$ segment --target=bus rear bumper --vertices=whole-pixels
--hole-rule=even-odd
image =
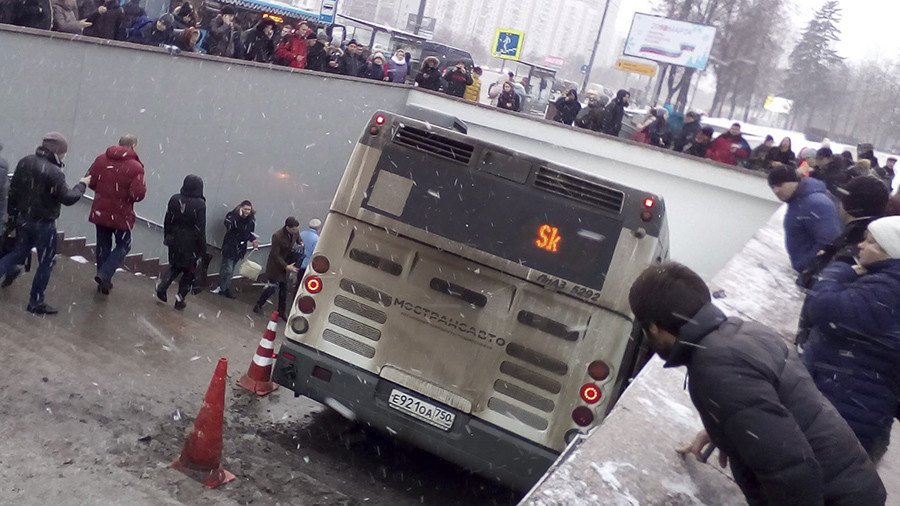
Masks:
[[[303,345],[285,340],[278,354],[273,373],[273,381],[301,395],[308,397],[331,407],[346,417],[370,426],[428,451],[473,472],[498,481],[514,489],[525,491],[531,488],[557,458],[558,454],[546,448],[516,436],[509,432],[368,372]],[[388,406],[388,397],[394,388],[403,391],[440,407],[455,414],[453,425],[446,431],[418,420]],[[330,380],[319,379],[330,376]],[[332,374],[323,373],[321,368]]]

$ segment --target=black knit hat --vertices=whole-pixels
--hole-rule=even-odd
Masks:
[[[770,187],[778,186],[784,183],[793,182],[800,182],[800,177],[795,166],[790,164],[787,164],[773,169],[768,175],[768,183]]]
[[[839,190],[840,199],[844,209],[850,216],[857,217],[879,216],[883,214],[891,194],[886,185],[876,178],[868,176],[854,178]]]

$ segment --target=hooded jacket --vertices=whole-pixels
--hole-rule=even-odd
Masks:
[[[180,192],[172,196],[169,201],[164,221],[164,240],[169,249],[169,262],[172,267],[178,268],[191,269],[195,268],[206,253],[206,203],[203,194],[203,180],[197,175],[188,175],[185,179]]]
[[[707,158],[728,165],[737,165],[739,159],[745,159],[749,157],[751,153],[750,146],[741,134],[734,136],[730,132],[726,131],[713,141],[707,150]],[[734,145],[739,146],[733,153],[731,150]]]
[[[733,475],[750,505],[883,505],[886,500],[886,491],[873,465],[840,414],[825,400],[796,354],[777,334],[763,325],[726,317],[714,304],[708,304],[690,318],[680,331],[666,367],[687,366],[690,396],[713,443],[728,456]]]
[[[9,187],[9,199],[8,206],[9,214],[21,221],[34,221],[53,222],[59,217],[61,205],[70,206],[78,202],[86,191],[86,184],[79,182],[69,190],[65,176],[61,169],[63,164],[55,154],[41,146],[37,148],[36,153],[23,158],[18,164]]]
[[[818,253],[838,237],[842,232],[836,208],[828,195],[825,183],[808,177],[801,180],[797,189],[789,201],[787,211],[784,218],[785,244],[792,266],[798,272],[803,272],[812,264]]]
[[[626,90],[619,90],[615,98],[607,105],[602,130],[603,133],[614,136],[619,136],[625,112],[625,98],[628,93]]]
[[[577,92],[570,90],[566,96],[561,97],[555,102],[556,112],[554,119],[554,121],[568,125],[572,125],[581,109],[581,105],[578,101]],[[567,102],[566,97],[570,94],[574,94],[574,99]]]
[[[105,153],[96,158],[88,172],[91,177],[90,189],[94,190],[95,196],[89,217],[90,223],[117,230],[132,230],[135,222],[134,204],[143,200],[146,194],[144,167],[135,151],[129,147],[113,146],[107,149]]]
[[[409,66],[405,59],[399,62],[395,59],[396,55],[387,61],[388,75],[392,83],[404,84],[409,74]]]
[[[813,326],[808,343],[804,347],[803,359],[819,389],[842,415],[871,456],[876,459],[887,446],[894,418],[898,412],[900,393],[900,288],[900,259],[890,259],[868,266],[866,274],[858,275],[849,264],[837,262],[828,267],[807,297],[810,321]]]
[[[320,72],[324,72],[328,61],[328,54],[326,50],[326,46],[321,40],[317,40],[313,45],[308,47],[308,51],[306,66],[307,70],[312,70]]]
[[[513,90],[508,91],[502,91],[497,98],[497,108],[502,109],[518,112],[521,110],[521,100],[518,94]]]
[[[416,74],[415,82],[419,87],[435,91],[439,91],[441,84],[441,74],[438,68],[440,64],[439,60],[435,56],[430,56],[423,59],[421,70]]]

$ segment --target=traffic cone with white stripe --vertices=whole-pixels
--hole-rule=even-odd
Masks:
[[[248,370],[238,381],[239,386],[260,396],[266,395],[277,389],[278,385],[271,381],[272,370],[275,357],[274,348],[274,342],[276,335],[278,316],[278,311],[274,312],[261,340]]]

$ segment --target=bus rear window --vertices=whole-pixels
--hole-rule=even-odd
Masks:
[[[385,150],[362,206],[409,225],[511,261],[592,289],[601,290],[622,228],[622,220],[619,214],[589,207],[571,196],[524,184],[459,165],[451,161],[389,145]],[[408,193],[404,192],[405,202],[398,203],[399,214],[386,212],[377,205],[370,204],[384,199],[375,189],[383,186],[376,183],[381,172],[408,180]]]

